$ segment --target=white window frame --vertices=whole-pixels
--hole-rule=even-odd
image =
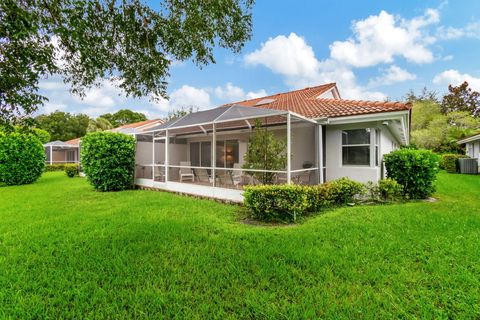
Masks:
[[[373,166],[372,165],[372,160],[373,158],[373,164],[375,163],[374,158],[374,154],[372,158],[372,134],[373,132],[373,141],[375,137],[375,129],[371,128],[350,128],[348,129],[342,129],[341,132],[342,136],[341,137],[340,160],[341,166],[344,167],[360,167],[364,168]],[[369,147],[369,163],[367,164],[344,164],[343,161],[343,151],[344,147]],[[343,132],[346,132],[356,130],[366,130],[369,129],[370,131],[370,143],[366,144],[343,144]]]

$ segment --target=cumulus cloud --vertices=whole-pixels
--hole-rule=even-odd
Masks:
[[[201,110],[203,109],[207,109],[212,107],[210,99],[210,95],[207,90],[187,85],[183,85],[182,87],[173,91],[170,95],[170,99],[159,98],[158,101],[152,103],[155,108],[164,113],[176,109],[186,107],[195,107]]]
[[[480,91],[480,78],[475,77],[465,73],[464,75],[457,70],[453,69],[449,69],[438,74],[433,78],[433,83],[437,84],[441,84],[452,85],[457,86],[466,81],[468,82],[471,88],[477,91]]]
[[[245,92],[245,90],[240,87],[236,86],[229,82],[223,86],[218,86],[214,89],[214,93],[216,97],[226,102],[232,102],[244,100],[257,98],[262,97],[267,95],[267,93],[263,88],[257,91],[253,91]]]
[[[409,72],[395,65],[391,65],[390,67],[384,70],[383,74],[382,74],[369,82],[369,86],[373,86],[390,85],[395,83],[407,81],[416,79],[416,75]]]
[[[333,59],[328,59],[321,61],[316,58],[312,47],[308,45],[305,39],[292,32],[288,37],[283,35],[278,36],[270,39],[261,45],[261,48],[245,56],[245,63],[248,65],[263,65],[275,73],[283,76],[287,84],[293,88],[298,88],[330,82],[338,82],[342,97],[360,99],[383,99],[387,96],[380,92],[370,91],[363,87],[357,84],[356,78],[353,72],[348,66]]]
[[[382,10],[379,15],[373,15],[363,20],[360,20],[353,23],[353,37],[345,41],[335,41],[330,46],[330,54],[331,58],[355,67],[367,67],[376,65],[382,63],[392,63],[395,56],[401,56],[412,62],[419,63],[428,63],[433,61],[433,54],[427,46],[433,43],[435,39],[426,33],[426,27],[439,22],[439,14],[437,10],[433,9],[427,9],[424,15],[408,20],[399,17]]]

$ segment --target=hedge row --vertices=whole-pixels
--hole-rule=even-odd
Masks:
[[[64,171],[67,164],[47,164],[45,167],[45,171],[48,172],[60,171]]]
[[[347,178],[343,178],[320,185],[313,186],[295,185],[271,185],[249,186],[245,187],[243,195],[245,205],[249,210],[253,219],[264,221],[274,221],[291,222],[311,212],[319,211],[320,209],[334,205],[342,205],[353,201],[364,193],[365,189],[364,185]]]

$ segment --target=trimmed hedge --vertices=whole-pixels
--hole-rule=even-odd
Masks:
[[[403,192],[406,197],[412,199],[423,199],[428,197],[435,192],[435,182],[437,174],[439,170],[439,157],[429,150],[399,149],[384,156],[385,165],[387,170],[387,177],[392,178],[403,186]]]
[[[45,167],[45,172],[63,171],[65,170],[67,164],[47,164]]]
[[[87,134],[82,140],[81,157],[83,170],[88,180],[97,191],[116,191],[130,189],[133,187],[134,178],[135,156],[136,143],[133,137],[126,134],[109,132],[104,131]]]
[[[79,176],[79,165],[75,164],[65,164],[65,168],[64,170],[67,176],[71,178],[76,177],[74,176]]]
[[[293,185],[271,185],[249,186],[245,187],[243,195],[244,197],[244,204],[249,210],[253,219],[262,221],[291,222],[311,212],[319,211],[323,208],[335,205],[342,205],[350,202],[354,202],[356,197],[360,196],[364,191],[364,185],[347,178],[342,178],[320,185],[313,186]]]
[[[469,158],[465,155],[457,154],[444,154],[441,156],[440,167],[441,168],[445,169],[448,173],[455,173],[459,172],[459,163],[458,159],[463,158]]]
[[[40,177],[44,170],[46,157],[43,146],[39,138],[32,134],[25,134],[15,132],[11,133],[0,133],[0,181],[8,185],[16,185],[29,184],[34,182]]]

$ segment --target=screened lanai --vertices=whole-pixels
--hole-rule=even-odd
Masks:
[[[288,111],[234,105],[192,113],[173,121],[153,127],[136,135],[137,142],[136,161],[136,184],[150,186],[183,192],[211,196],[212,187],[217,190],[215,197],[223,197],[218,189],[241,191],[245,185],[258,184],[280,184],[284,183],[317,184],[322,178],[318,143],[321,133],[318,124],[314,121]],[[262,130],[270,132],[276,140],[285,142],[285,148],[281,152],[285,160],[284,167],[273,169],[246,164],[245,155],[248,151],[250,138],[258,131]],[[272,159],[266,159],[267,166]]]
[[[57,140],[44,144],[45,153],[46,157],[46,163],[49,164],[79,163],[79,145],[70,144],[62,141]]]

